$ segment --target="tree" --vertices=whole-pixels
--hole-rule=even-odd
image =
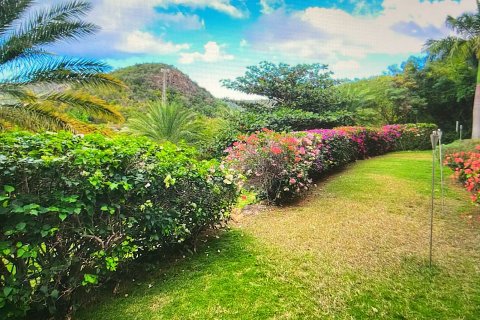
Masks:
[[[419,112],[426,106],[426,101],[418,93],[418,87],[412,75],[406,72],[393,76],[384,75],[343,84],[339,86],[339,92],[343,95],[349,110],[355,112],[356,121],[360,124],[365,125],[372,125],[417,122]]]
[[[122,120],[122,116],[115,108],[99,98],[78,90],[83,87],[92,86],[109,88],[123,86],[121,82],[104,73],[108,70],[108,65],[95,60],[57,56],[46,51],[43,47],[63,41],[74,40],[97,31],[98,27],[80,19],[92,8],[88,2],[74,0],[32,12],[33,0],[0,0],[0,128],[19,126],[32,130],[49,129],[64,129],[77,131],[79,123],[61,111],[69,107],[83,110],[94,116],[107,120],[118,121]]]
[[[448,16],[446,20],[447,26],[457,33],[457,36],[451,36],[438,40],[428,40],[425,45],[431,59],[437,59],[441,60],[455,56],[460,57],[468,63],[474,62],[477,67],[477,75],[475,94],[473,106],[472,138],[480,138],[480,68],[478,68],[478,64],[480,60],[480,1],[477,0],[477,13],[465,13],[456,18]]]
[[[200,139],[205,128],[203,124],[199,119],[196,113],[175,103],[164,105],[159,101],[155,101],[149,105],[146,113],[140,113],[128,121],[127,126],[130,131],[136,134],[148,137],[152,140],[160,143],[167,141],[174,143],[178,143],[183,141],[189,143],[196,143]]]
[[[258,95],[266,97],[274,101],[278,106],[304,110],[319,113],[329,110],[335,109],[337,102],[337,97],[335,89],[336,81],[331,78],[333,73],[329,71],[327,65],[317,64],[301,64],[294,66],[282,63],[277,65],[269,62],[263,61],[257,66],[248,66],[244,77],[238,77],[234,80],[222,80],[223,85],[228,88],[245,93]]]

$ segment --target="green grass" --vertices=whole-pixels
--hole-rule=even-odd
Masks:
[[[451,144],[445,145],[445,152],[448,153],[453,153],[457,152],[466,151],[464,152],[476,151],[475,147],[479,145],[480,145],[480,139],[467,139],[463,140],[459,140],[455,141]]]
[[[258,214],[245,216],[228,230],[209,236],[196,253],[169,263],[154,266],[142,279],[126,279],[116,295],[108,294],[78,313],[78,319],[311,319],[480,319],[480,227],[478,209],[469,203],[467,192],[447,178],[446,209],[443,214],[438,205],[434,230],[434,267],[428,268],[429,206],[431,158],[429,152],[402,152],[359,162],[319,183],[308,198],[297,205],[265,211]]]

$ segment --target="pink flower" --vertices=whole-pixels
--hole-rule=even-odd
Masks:
[[[290,178],[289,183],[292,185],[296,183],[296,179],[294,178]]]

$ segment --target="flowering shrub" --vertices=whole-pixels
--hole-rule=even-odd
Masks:
[[[459,152],[447,155],[444,164],[450,167],[454,171],[454,175],[458,180],[462,182],[467,190],[472,193],[472,201],[476,203],[480,203],[480,145],[476,147],[477,152]]]
[[[232,148],[229,148],[226,160],[230,167],[242,172],[247,178],[249,185],[255,187],[260,193],[261,197],[269,199],[286,199],[297,193],[307,190],[312,181],[308,176],[308,171],[319,154],[319,146],[320,141],[316,135],[307,133],[297,134],[292,133],[282,134],[265,129],[263,131],[246,136],[241,136],[239,141],[235,142]]]
[[[0,136],[0,255],[0,318],[18,317],[37,309],[44,310],[46,305],[51,313],[64,314],[74,304],[76,295],[102,283],[126,262],[163,247],[183,243],[195,238],[203,229],[214,226],[228,217],[230,208],[238,196],[237,175],[225,169],[215,161],[197,161],[193,150],[179,148],[173,144],[158,145],[143,139],[124,137],[109,139],[99,135],[75,136],[68,133],[48,134],[6,133]],[[35,316],[29,314],[28,318],[47,319],[47,315]]]
[[[304,132],[284,133],[278,133],[265,129],[247,136],[241,136],[227,152],[226,163],[231,167],[245,174],[247,178],[247,185],[256,189],[260,196],[269,201],[279,203],[291,200],[300,196],[311,186],[313,178],[321,174],[355,160],[377,155],[396,150],[404,150],[408,147],[415,149],[429,146],[429,134],[436,129],[436,125],[421,124],[419,125],[390,125],[378,129],[359,127],[343,127],[332,129],[317,129]],[[402,135],[408,135],[407,141]]]

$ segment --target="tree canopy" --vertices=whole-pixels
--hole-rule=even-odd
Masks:
[[[329,70],[327,65],[319,64],[300,64],[293,66],[283,63],[276,64],[264,61],[257,66],[249,66],[244,76],[238,77],[234,80],[222,80],[224,87],[245,93],[263,96],[274,101],[279,106],[286,107],[319,113],[326,111],[335,109],[338,103],[335,86],[338,82],[331,77],[333,73]]]

